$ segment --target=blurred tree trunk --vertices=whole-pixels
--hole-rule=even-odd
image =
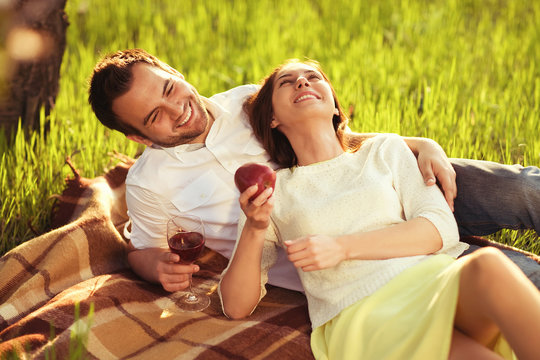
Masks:
[[[66,44],[66,33],[68,22],[64,9],[67,0],[2,0],[0,4],[0,47],[5,46],[5,50],[0,48],[0,128],[6,129],[8,133],[16,127],[20,117],[23,127],[29,130],[40,128],[40,108],[44,108],[46,117],[54,106],[59,87],[60,67]]]

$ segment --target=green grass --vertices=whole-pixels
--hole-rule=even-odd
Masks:
[[[95,119],[86,100],[87,81],[94,64],[103,53],[129,47],[145,48],[180,70],[202,95],[208,96],[237,85],[259,81],[276,65],[291,57],[318,59],[331,78],[345,108],[354,107],[353,129],[366,132],[395,132],[403,135],[431,137],[441,144],[450,156],[540,166],[540,138],[538,134],[540,114],[540,3],[536,1],[488,0],[383,1],[335,0],[260,1],[142,0],[68,0],[66,9],[69,17],[68,44],[62,65],[60,91],[55,109],[50,117],[51,130],[46,137],[42,131],[26,136],[20,131],[10,143],[8,135],[0,134],[0,197],[1,205],[0,254],[48,229],[52,195],[62,191],[64,177],[71,172],[63,160],[70,154],[84,177],[98,176],[111,164],[110,152],[118,151],[134,157],[139,148],[121,135],[107,130]],[[504,231],[494,238],[540,254],[540,247],[535,234]]]

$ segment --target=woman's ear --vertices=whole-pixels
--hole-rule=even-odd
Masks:
[[[270,125],[271,128],[276,128],[278,127],[279,123],[275,118],[273,115]]]
[[[336,107],[334,111],[334,115],[339,116],[339,109]]]

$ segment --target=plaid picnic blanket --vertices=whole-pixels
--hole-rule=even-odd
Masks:
[[[21,245],[4,255],[0,260],[0,359],[14,352],[26,353],[33,358],[67,358],[70,353],[74,353],[78,342],[86,345],[86,357],[98,359],[175,359],[264,359],[269,358],[292,359],[312,359],[309,343],[310,326],[305,297],[300,293],[270,286],[267,295],[252,316],[242,321],[231,321],[223,316],[216,290],[219,275],[226,265],[228,260],[207,248],[200,261],[201,270],[194,278],[194,286],[209,292],[212,303],[205,311],[198,313],[175,312],[172,296],[158,285],[150,284],[138,278],[129,268],[125,260],[126,242],[119,231],[127,220],[124,193],[124,180],[130,163],[119,165],[104,176],[93,179],[85,179],[76,174],[75,179],[70,179],[55,211],[55,222],[67,224]]]
[[[158,285],[150,284],[138,278],[129,268],[126,262],[126,241],[121,234],[127,220],[124,180],[132,160],[125,157],[123,162],[102,176],[92,179],[85,179],[72,167],[75,177],[67,180],[67,186],[53,212],[56,229],[22,244],[0,258],[0,358],[8,357],[15,352],[34,358],[65,358],[80,351],[80,357],[102,359],[313,359],[309,345],[310,327],[305,297],[300,293],[270,286],[266,295],[254,313],[247,320],[231,321],[223,316],[216,290],[219,276],[228,260],[207,248],[199,262],[201,270],[194,278],[194,286],[207,292],[211,297],[211,306],[200,313],[174,312],[173,296]],[[540,288],[540,258],[508,247],[501,246]],[[482,238],[465,239],[476,246],[499,245]]]

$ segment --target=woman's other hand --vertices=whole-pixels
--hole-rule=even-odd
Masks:
[[[311,235],[292,240],[288,240],[284,242],[286,246],[289,260],[293,263],[296,268],[300,268],[304,271],[311,271],[334,267],[342,261],[346,259],[346,255],[345,250],[341,244],[336,238],[324,235]]]

